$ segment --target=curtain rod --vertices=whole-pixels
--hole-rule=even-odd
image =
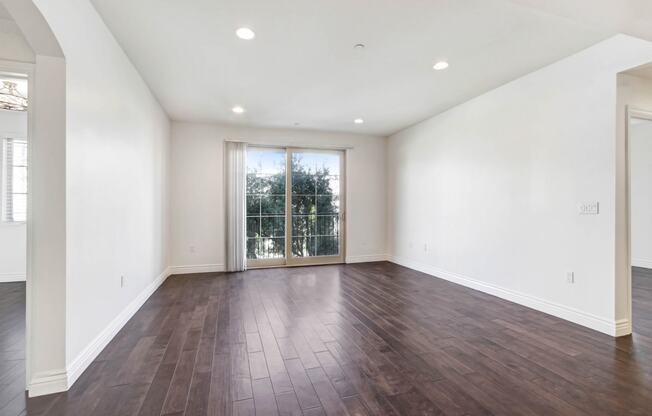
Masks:
[[[300,144],[296,143],[284,144],[254,142],[245,140],[225,139],[224,142],[234,142],[245,143],[248,145],[260,147],[281,148],[293,148],[306,149],[329,150],[350,150],[354,148],[353,146],[322,145],[308,144]]]

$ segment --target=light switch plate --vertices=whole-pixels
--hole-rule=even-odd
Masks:
[[[593,202],[585,202],[581,203],[578,205],[578,209],[579,215],[598,215],[599,213],[599,202],[595,201]]]

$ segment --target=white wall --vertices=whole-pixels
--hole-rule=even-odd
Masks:
[[[652,60],[652,43],[624,36],[617,36],[521,78],[390,137],[388,153],[390,252],[396,262],[539,309],[613,335],[625,327],[624,314],[616,314],[616,172],[620,165],[616,157],[617,73]],[[600,214],[596,216],[578,216],[578,203],[592,201],[600,202]],[[575,272],[575,284],[567,284],[568,271]]]
[[[33,215],[31,237],[34,266],[29,277],[34,276],[31,307],[27,305],[31,340],[29,359],[30,394],[45,394],[64,389],[74,381],[136,309],[167,275],[169,232],[169,119],[88,0],[33,0],[42,16],[30,9],[32,3],[22,0],[1,0],[18,23],[35,51],[36,113],[34,119],[35,142],[32,151],[32,193]],[[58,127],[63,127],[64,135],[58,136]],[[60,51],[65,55],[65,61],[56,54]],[[125,285],[121,288],[121,276],[125,277]],[[65,105],[55,104],[65,98]],[[46,137],[45,126],[51,126]]]
[[[631,191],[631,222],[632,266],[652,268],[652,121],[638,119],[641,121],[631,125],[629,138],[630,142]]]
[[[0,223],[0,283],[9,282],[24,281],[26,277],[26,227],[24,223]]]
[[[386,139],[381,137],[296,130],[255,129],[208,124],[176,123],[172,125],[172,239],[171,264],[175,272],[188,272],[208,270],[221,270],[224,266],[224,215],[223,174],[223,141],[227,139],[283,145],[354,146],[347,153],[347,206],[348,230],[346,247],[348,261],[384,260],[386,252],[386,202],[385,179]],[[194,253],[189,250],[192,245],[196,248]]]
[[[66,227],[66,142],[65,61],[61,56],[39,55],[36,58],[31,111],[33,116],[30,124],[32,131],[29,138],[31,146],[27,230],[28,234],[27,295],[27,378],[30,395],[51,393],[66,387]]]
[[[27,112],[0,110],[0,137],[27,138]],[[2,55],[0,55],[0,59],[2,59]]]
[[[0,220],[0,282],[23,281],[26,277],[26,223],[5,223]],[[23,112],[0,110],[0,139],[10,137],[27,139],[27,112]],[[4,183],[0,180],[0,197],[3,193],[3,189]],[[0,160],[0,179],[2,174],[2,160]],[[0,149],[0,156],[2,156],[2,149]]]
[[[87,359],[87,347],[96,345],[97,339],[140,293],[165,272],[167,265],[168,237],[168,194],[169,120],[96,11],[88,0],[70,0],[54,2],[38,0],[37,4],[56,36],[66,57],[67,85],[66,215],[67,219],[67,288],[66,317],[67,338],[66,353],[68,366],[77,366],[80,359]],[[121,288],[121,276],[125,277],[126,285]]]

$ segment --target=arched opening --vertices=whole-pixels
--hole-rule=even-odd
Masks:
[[[66,141],[65,60],[61,49],[49,26],[33,1],[15,0],[0,0],[4,17],[3,25],[15,24],[16,30],[12,32],[12,43],[4,42],[0,49],[0,66],[5,72],[9,70],[27,77],[29,81],[29,109],[27,114],[28,181],[25,223],[27,239],[26,248],[26,325],[25,373],[26,387],[31,397],[67,389],[65,373],[65,326],[66,262],[65,163]],[[25,44],[17,48],[21,41]]]

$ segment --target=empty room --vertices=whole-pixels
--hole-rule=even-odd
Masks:
[[[279,0],[0,0],[0,416],[277,416],[548,415],[593,416],[652,415],[652,2],[645,0]]]

